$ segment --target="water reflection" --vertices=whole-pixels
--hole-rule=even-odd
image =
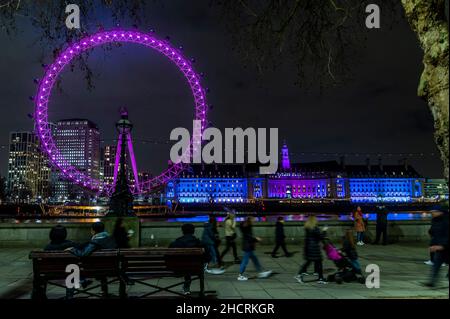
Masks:
[[[0,223],[29,224],[49,224],[72,223],[93,223],[101,220],[98,218],[74,218],[68,217],[66,218],[44,219],[18,219],[10,218],[0,219]],[[170,218],[160,217],[144,217],[140,218],[140,222],[165,222],[200,223],[205,222],[209,219],[207,214],[198,214],[200,215]],[[302,222],[306,220],[309,215],[308,213],[295,213],[291,214],[276,214],[264,216],[255,216],[255,222],[275,222],[279,216],[283,216],[286,222]],[[431,218],[431,214],[427,212],[393,212],[388,214],[388,220],[395,221],[420,220],[428,220]],[[352,214],[315,214],[319,221],[352,221]],[[225,218],[223,212],[216,212],[217,216],[217,221],[222,222]],[[364,217],[371,221],[376,220],[376,214],[364,214]],[[239,222],[243,221],[246,217],[243,215],[237,215],[235,219]]]
[[[420,220],[427,220],[431,218],[431,213],[419,213],[397,212],[388,214],[388,220],[393,221]],[[275,222],[279,216],[283,216],[286,222],[303,222],[308,218],[309,214],[305,213],[305,214],[280,215],[260,216],[254,216],[256,222]],[[352,221],[352,214],[316,214],[317,219],[320,221]],[[169,222],[208,222],[208,215],[202,215],[200,216],[173,218],[166,219]],[[376,220],[376,214],[364,214],[364,218],[372,221]],[[247,217],[243,216],[237,216],[235,221],[242,221]],[[217,222],[222,222],[225,217],[217,217]]]

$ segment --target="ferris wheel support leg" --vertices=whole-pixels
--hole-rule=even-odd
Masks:
[[[129,132],[127,135],[128,148],[130,156],[130,159],[134,176],[135,182],[135,186],[138,193],[140,192],[140,187],[138,177],[137,165],[136,162],[133,148],[131,135]]]
[[[112,190],[114,190],[116,185],[118,172],[120,167],[119,166],[120,157],[122,144],[121,145],[122,135],[120,132],[116,149],[115,161],[114,170],[113,182],[112,186]]]

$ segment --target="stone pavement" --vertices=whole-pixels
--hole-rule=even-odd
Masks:
[[[380,289],[368,289],[365,285],[357,283],[345,283],[341,285],[334,283],[323,285],[312,283],[299,284],[293,277],[297,272],[302,261],[301,247],[292,246],[287,248],[296,253],[293,257],[289,258],[282,257],[273,259],[269,254],[271,247],[265,246],[258,247],[257,252],[261,262],[265,268],[274,270],[275,274],[267,279],[251,279],[245,282],[236,281],[239,265],[228,263],[225,275],[206,275],[206,290],[216,290],[218,298],[278,298],[295,299],[299,298],[312,299],[353,299],[376,298],[449,298],[448,282],[445,278],[448,268],[443,268],[441,272],[441,281],[437,288],[430,289],[421,285],[428,277],[431,268],[423,263],[428,257],[426,245],[418,243],[412,244],[401,243],[387,246],[378,246],[368,245],[358,248],[361,264],[364,270],[366,265],[374,263],[380,267],[381,273]],[[29,249],[7,248],[0,248],[0,298],[18,298],[25,299],[30,297],[32,272],[31,262],[28,258]],[[64,295],[64,290],[56,287],[49,287],[48,294],[49,298],[56,298]],[[134,285],[129,288],[128,292],[131,296],[137,293],[146,291],[142,286]],[[332,262],[325,260],[324,265],[325,273],[332,273],[335,269]],[[153,281],[169,285],[178,281],[177,279],[162,279]],[[249,276],[255,275],[254,266],[250,263],[247,269]],[[117,285],[109,287],[111,293],[117,293]],[[198,283],[193,282],[192,291],[198,290]],[[230,260],[230,255],[225,257],[225,262]]]

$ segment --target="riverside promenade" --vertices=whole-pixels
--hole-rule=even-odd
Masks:
[[[443,267],[440,274],[441,280],[438,286],[432,289],[424,287],[422,283],[427,280],[431,268],[423,263],[428,257],[426,243],[414,243],[399,243],[386,246],[365,245],[357,248],[363,269],[369,264],[377,264],[380,268],[380,289],[368,289],[364,284],[354,283],[345,283],[341,285],[334,283],[322,285],[313,282],[300,284],[293,278],[303,260],[300,246],[291,245],[287,248],[296,254],[290,258],[280,257],[275,259],[270,256],[271,246],[259,246],[256,252],[265,268],[274,270],[275,274],[267,279],[256,279],[251,278],[245,282],[237,282],[238,266],[231,263],[231,255],[225,257],[226,271],[224,275],[206,275],[206,290],[216,290],[216,298],[225,299],[231,298],[236,299],[270,299],[274,298],[293,299],[327,299],[408,298],[449,298],[449,286],[445,276],[449,267]],[[32,283],[32,266],[28,256],[30,249],[24,248],[0,248],[0,298],[26,299],[30,298]],[[49,286],[48,293],[48,298],[57,298],[64,295],[64,289]],[[129,288],[128,292],[130,296],[145,291],[143,286],[135,285]],[[334,264],[326,259],[324,265],[325,274],[331,274],[335,269]],[[247,269],[250,276],[257,275],[251,262]],[[111,284],[110,293],[115,294],[118,290],[117,286]],[[160,279],[168,284],[176,282],[176,279]],[[198,291],[198,283],[193,283],[192,292]]]

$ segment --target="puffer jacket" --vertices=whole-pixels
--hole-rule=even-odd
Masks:
[[[79,245],[69,240],[62,240],[64,241],[52,242],[51,242],[45,246],[44,250],[47,251],[61,251],[71,247],[76,247]]]
[[[204,262],[208,262],[210,260],[210,256],[205,246],[196,236],[189,234],[185,235],[182,235],[184,236],[178,238],[169,245],[169,248],[203,248],[204,250]]]
[[[76,248],[71,248],[70,252],[79,257],[87,256],[91,254],[95,251],[105,249],[116,249],[117,247],[114,238],[110,236],[107,232],[103,232],[95,234],[90,241],[85,247],[80,249]]]
[[[204,229],[202,235],[202,240],[201,238],[202,243],[209,246],[211,245],[215,245],[216,243],[216,235],[212,224],[208,222],[204,224]]]
[[[278,221],[276,224],[275,229],[275,238],[277,243],[283,243],[285,239],[286,235],[285,237],[284,227],[283,223]]]
[[[256,237],[253,236],[252,227],[252,226],[246,223],[242,223],[240,226],[240,231],[241,229],[242,235],[243,244],[242,248],[244,252],[247,252],[255,250],[257,241]]]
[[[319,227],[314,227],[316,228],[310,229],[305,228],[305,234],[304,259],[311,261],[317,261],[322,260],[321,247],[320,245],[322,240],[325,238],[325,234],[320,231]]]

